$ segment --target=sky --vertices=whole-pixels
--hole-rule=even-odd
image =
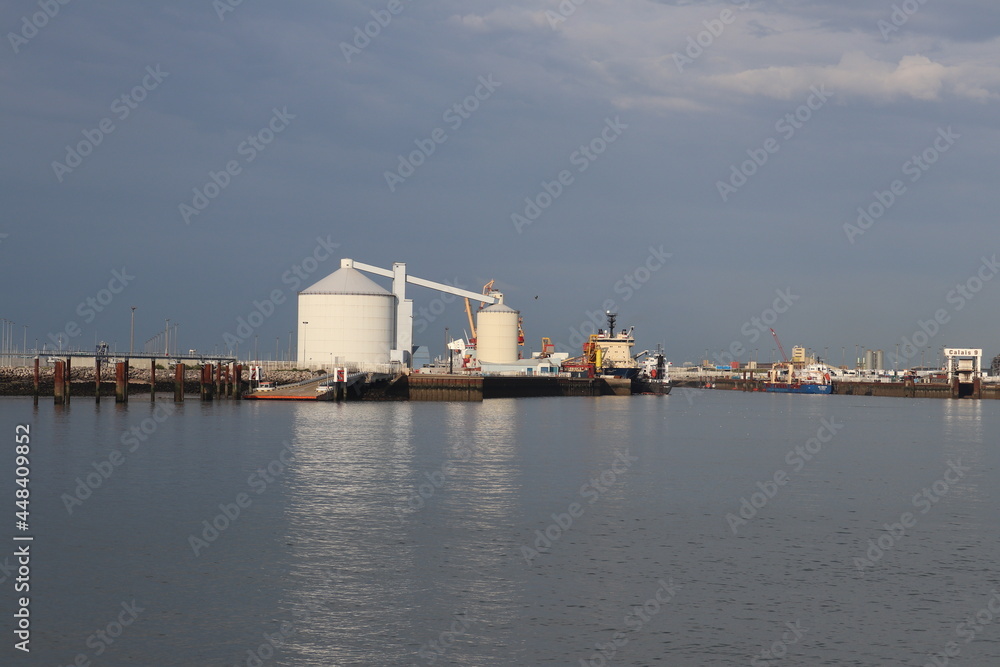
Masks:
[[[263,358],[283,356],[296,321],[295,293],[337,269],[343,257],[383,267],[406,261],[410,274],[479,291],[491,278],[523,316],[528,351],[546,336],[573,353],[607,308],[635,330],[637,351],[662,344],[671,362],[774,359],[773,326],[785,346],[803,345],[848,366],[862,347],[900,353],[900,369],[947,346],[984,348],[987,360],[1000,352],[996,164],[1000,150],[1000,25],[988,0],[877,2],[660,2],[629,0],[506,2],[386,0],[270,3],[228,0],[168,3],[14,1],[0,7],[0,131],[3,135],[0,188],[0,318],[13,322],[14,341],[91,349],[98,340],[127,351],[133,305],[137,349],[172,322],[180,349],[223,350],[234,338]],[[411,286],[416,314],[415,341],[440,354],[446,326],[453,334],[467,328],[463,303]]]

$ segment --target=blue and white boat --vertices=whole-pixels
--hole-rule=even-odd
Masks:
[[[764,384],[764,391],[775,393],[813,394],[831,394],[833,389],[830,374],[814,369],[796,370],[793,364],[775,365],[768,373],[768,379]]]

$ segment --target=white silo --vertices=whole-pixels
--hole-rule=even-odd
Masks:
[[[480,363],[488,363],[502,364],[513,363],[518,360],[518,326],[519,312],[501,302],[479,311],[477,321],[477,356]]]
[[[388,363],[394,342],[395,296],[354,268],[343,267],[298,293],[298,361],[305,364],[319,365],[344,364],[352,362]]]

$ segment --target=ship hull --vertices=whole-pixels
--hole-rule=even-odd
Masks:
[[[616,368],[604,369],[601,373],[602,376],[614,377],[633,380],[638,374],[640,368],[636,367],[634,368]]]
[[[663,382],[663,381],[643,379],[633,379],[632,384],[632,394],[639,394],[669,395],[672,388],[670,381]]]
[[[764,388],[765,392],[778,393],[811,394],[832,394],[832,384],[802,383],[790,384],[786,383],[765,383]]]

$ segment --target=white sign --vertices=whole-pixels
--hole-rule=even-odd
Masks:
[[[982,349],[956,348],[946,348],[942,351],[945,356],[956,357],[982,357]]]

